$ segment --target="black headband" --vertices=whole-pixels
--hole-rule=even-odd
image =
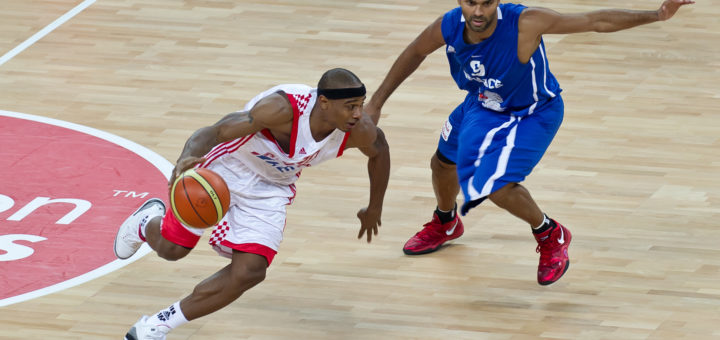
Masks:
[[[362,97],[366,95],[366,90],[364,84],[359,87],[351,88],[325,89],[318,88],[317,91],[318,96],[322,95],[331,100],[344,99],[358,97]]]

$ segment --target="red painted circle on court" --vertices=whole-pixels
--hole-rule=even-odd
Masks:
[[[107,134],[102,138],[80,131],[77,126],[63,127],[44,122],[0,115],[0,165],[2,169],[0,179],[0,300],[32,292],[67,281],[117,261],[113,252],[113,243],[118,226],[143,202],[151,197],[158,197],[167,202],[167,180],[160,167],[132,150],[110,141],[116,139],[135,144],[121,138]],[[153,153],[162,162],[169,163]]]

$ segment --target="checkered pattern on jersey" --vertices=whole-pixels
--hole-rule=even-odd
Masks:
[[[296,94],[292,94],[292,95],[296,101],[297,105],[300,115],[302,115],[305,111],[312,95],[309,92],[308,94],[302,95]]]
[[[225,239],[230,228],[227,221],[223,221],[214,228],[208,243],[212,246],[219,246],[221,242]]]

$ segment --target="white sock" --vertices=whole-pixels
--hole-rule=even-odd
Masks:
[[[145,240],[146,234],[146,229],[148,224],[149,226],[149,222],[157,216],[154,216],[150,215],[145,221],[145,222],[141,224],[139,229],[140,231],[140,235],[143,240]],[[160,226],[162,226],[162,219],[163,215],[160,215],[161,219],[160,222]]]
[[[180,302],[178,301],[169,307],[160,311],[147,319],[147,323],[159,325],[165,325],[171,329],[178,327],[188,322],[180,308]]]
[[[144,239],[145,239],[146,232],[146,228],[148,223],[142,223],[139,230],[141,238]]]

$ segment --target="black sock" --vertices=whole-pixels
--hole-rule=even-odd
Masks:
[[[539,234],[544,232],[556,226],[556,223],[546,215],[543,216],[546,218],[546,222],[542,224],[539,228],[531,228],[534,235],[535,234]]]
[[[445,212],[438,209],[440,208],[436,208],[435,213],[443,224],[447,223],[455,219],[456,215],[457,204],[455,206],[452,210]]]

